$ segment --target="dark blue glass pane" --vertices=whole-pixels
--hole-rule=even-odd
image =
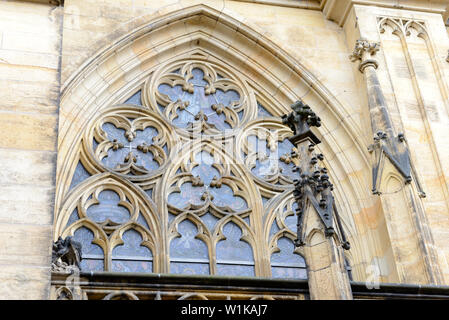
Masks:
[[[82,247],[82,257],[92,256],[96,256],[103,257],[103,251],[100,246],[97,245],[92,243],[93,239],[94,239],[94,235],[92,231],[84,227],[81,228],[76,230],[74,234],[73,239],[78,242],[81,243]]]
[[[147,194],[149,199],[152,199],[153,191],[153,189],[149,189],[145,190],[146,195]]]
[[[293,241],[287,238],[283,237],[278,240],[277,246],[282,251],[272,254],[271,260],[272,265],[279,265],[295,267],[306,267],[304,258],[299,255],[294,253],[295,247]]]
[[[168,197],[168,203],[171,205],[176,207],[180,209],[185,208],[189,203],[198,205],[204,202],[201,198],[205,190],[205,187],[195,187],[190,183],[186,183],[181,186],[181,193],[171,193]]]
[[[114,248],[112,254],[112,271],[137,272],[152,272],[152,254],[150,249],[141,245],[142,241],[142,237],[136,230],[128,230],[123,235],[124,244]]]
[[[208,250],[206,244],[200,240],[195,238],[198,232],[196,227],[190,220],[183,220],[178,226],[178,231],[181,235],[181,237],[172,240],[170,246],[170,267],[171,273],[192,274],[209,274],[209,261]]]
[[[304,258],[294,252],[295,247],[293,242],[289,239],[284,237],[279,239],[277,244],[278,248],[282,251],[272,254],[271,260],[272,270],[272,278],[287,278],[306,279],[307,277],[306,266]]]
[[[254,266],[250,265],[241,265],[231,264],[233,265],[223,264],[217,263],[217,274],[219,275],[238,276],[242,276],[251,277],[255,276]]]
[[[253,266],[254,262],[253,251],[251,247],[247,242],[240,240],[242,235],[242,231],[239,226],[232,222],[230,222],[224,226],[223,233],[227,240],[220,241],[217,245],[217,263],[249,264]]]
[[[206,225],[211,233],[212,233],[216,224],[216,223],[219,219],[211,214],[211,213],[208,212],[201,217],[202,220]]]
[[[292,232],[296,233],[297,227],[297,216],[293,214],[288,216],[284,219],[286,225]]]
[[[174,87],[169,86],[171,85],[164,84],[160,84],[162,85],[159,85],[158,89],[160,93],[167,95],[172,102],[176,102],[177,100],[181,98],[182,99],[184,92],[181,85],[178,85]]]
[[[279,167],[280,165],[282,175],[286,176],[287,177],[291,180],[297,179],[298,175],[296,172],[293,172],[294,167],[295,167],[293,163],[291,162],[288,164],[283,161],[279,161]],[[278,160],[282,155],[290,156],[293,148],[294,148],[294,145],[287,139],[285,139],[285,140],[279,143],[278,144]]]
[[[170,246],[170,257],[179,260],[180,258],[188,260],[189,259],[204,259],[208,262],[208,250],[206,244],[202,241],[198,239],[195,239],[195,237],[198,233],[197,227],[192,222],[188,220],[183,220],[178,226],[178,231],[181,235],[181,237],[172,240]]]
[[[108,219],[114,222],[119,223],[124,223],[128,221],[130,217],[130,212],[124,207],[118,205],[120,198],[118,194],[114,191],[110,190],[105,190],[100,193],[98,197],[99,203],[98,205],[93,205],[87,209],[87,216],[96,222],[104,222]]]
[[[220,178],[219,171],[212,166],[214,162],[214,158],[207,152],[202,152],[195,155],[195,162],[199,164],[192,169],[192,174],[195,176],[199,176],[203,182],[208,186],[214,177]]]
[[[190,79],[188,81],[196,86],[204,86],[208,84],[204,79],[203,81],[204,76],[204,72],[200,69],[196,68],[192,70],[192,75],[194,76]]]
[[[152,262],[143,261],[123,260],[113,260],[112,263],[111,267],[112,271],[117,272],[127,272],[148,273],[152,273]]]
[[[146,260],[150,260],[152,256],[151,250],[144,246],[140,246],[143,240],[141,235],[136,231],[131,229],[125,232],[122,238],[125,244],[117,246],[113,249],[112,256],[113,259],[118,258],[125,258],[134,259],[138,257]]]
[[[170,264],[170,273],[177,274],[198,274],[207,275],[210,273],[209,268],[209,263],[204,263],[182,262],[177,262],[171,261]]]
[[[137,221],[140,225],[149,230],[150,230],[149,226],[148,226],[147,222],[143,216],[141,215],[143,214],[139,214]]]
[[[218,103],[221,103],[225,106],[230,106],[234,103],[235,103],[239,102],[240,98],[240,96],[237,92],[233,90],[229,90],[225,92],[219,89],[218,88],[215,94],[216,98],[216,99]]]
[[[154,159],[154,157],[151,151],[145,152],[141,151],[138,147],[144,145],[150,146],[153,142],[153,137],[157,136],[158,132],[154,127],[148,127],[143,130],[136,130],[136,136],[132,141],[128,141],[125,135],[126,130],[115,127],[115,125],[111,123],[105,123],[102,127],[107,134],[108,139],[112,142],[122,143],[122,147],[115,150],[111,147],[107,152],[107,156],[102,159],[102,163],[109,168],[114,169],[126,163],[125,158],[132,152],[136,157],[137,162],[135,164],[144,168],[149,171],[158,169],[159,165]]]
[[[125,104],[131,104],[138,105],[142,105],[141,100],[141,90],[135,93],[135,94],[125,101]]]
[[[168,215],[168,222],[171,223],[174,219],[176,216],[170,213]]]
[[[182,90],[182,86],[179,85],[172,88],[172,87],[166,84],[159,85],[158,90],[169,97],[172,102],[182,101],[183,102],[188,102],[188,107],[184,110],[176,110],[177,117],[173,120],[173,124],[182,128],[186,128],[191,124],[196,122],[195,118],[200,112],[207,117],[207,123],[214,126],[219,130],[231,129],[231,126],[226,121],[226,117],[224,113],[218,113],[211,106],[221,104],[226,107],[231,107],[241,99],[237,91],[231,90],[224,92],[223,90],[217,89],[215,93],[207,95],[205,89],[208,84],[204,79],[204,73],[200,68],[195,68],[192,71],[193,78],[187,80],[194,85],[194,91],[191,93]]]
[[[66,225],[66,227],[70,226],[72,224],[78,220],[79,220],[78,210],[76,207],[70,216],[68,221]]]
[[[280,267],[273,267],[271,268],[272,272],[272,276],[273,278],[294,279],[307,279],[307,270],[304,268],[300,268]]]
[[[137,160],[136,165],[144,167],[147,171],[155,170],[159,168],[159,164],[154,159],[153,153],[149,152],[143,152],[136,148],[140,145],[151,145],[153,142],[153,137],[158,136],[158,131],[152,127],[148,127],[143,130],[136,130],[136,138],[132,142],[128,144],[132,149],[132,151],[136,156]]]
[[[83,227],[75,231],[73,238],[77,242],[81,243],[82,247],[81,254],[82,258],[80,267],[82,271],[100,271],[104,270],[104,259],[103,250],[97,245],[92,243],[94,237],[93,232],[86,228]]]
[[[110,141],[112,141],[116,140],[121,143],[126,144],[128,141],[125,135],[126,131],[126,130],[121,128],[117,128],[114,124],[110,123],[104,123],[102,126],[103,131],[106,133],[107,137]]]
[[[90,175],[82,164],[81,161],[79,161],[75,170],[69,190],[70,190],[80,183],[86,179],[90,177]]]
[[[278,232],[280,231],[280,230],[277,224],[276,220],[274,220],[271,227],[270,232],[270,238]]]
[[[208,190],[214,197],[213,203],[219,207],[223,207],[227,206],[236,211],[244,210],[248,208],[246,201],[242,198],[238,196],[235,196],[231,188],[224,184],[219,188],[212,188]]]
[[[263,179],[267,179],[279,173],[291,180],[297,179],[297,173],[293,172],[294,166],[293,162],[287,163],[280,159],[284,156],[289,157],[294,146],[290,141],[286,139],[282,142],[278,142],[276,149],[270,149],[267,145],[267,140],[263,138],[259,138],[255,136],[250,136],[247,138],[247,142],[249,149],[249,153],[256,154],[258,155],[254,168],[252,168],[252,173]]]
[[[87,258],[83,258],[83,259],[80,264],[81,271],[85,272],[88,271],[104,271],[104,260],[94,259]]]
[[[258,109],[258,116],[261,117],[272,117],[273,115],[259,103],[257,103]]]

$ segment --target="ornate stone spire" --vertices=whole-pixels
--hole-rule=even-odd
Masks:
[[[283,116],[283,123],[288,125],[295,134],[288,139],[296,146],[297,151],[291,157],[295,164],[299,177],[294,182],[295,187],[294,194],[298,207],[296,212],[298,217],[296,246],[304,246],[305,258],[308,266],[309,284],[312,299],[319,297],[323,299],[352,299],[351,289],[345,267],[343,249],[349,249],[350,245],[345,236],[335,204],[334,198],[332,194],[333,186],[329,180],[326,168],[320,166],[319,162],[323,160],[324,156],[315,152],[315,146],[321,142],[316,135],[312,132],[311,127],[321,127],[321,120],[309,107],[300,101],[292,105],[293,112],[288,115]]]

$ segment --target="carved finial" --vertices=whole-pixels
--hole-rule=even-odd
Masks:
[[[68,236],[65,240],[59,237],[57,241],[53,244],[52,255],[52,272],[58,272],[70,273],[80,270],[81,255],[82,245],[78,242],[74,241],[72,237]]]
[[[296,101],[291,107],[293,110],[293,112],[287,115],[282,116],[283,124],[287,124],[294,133],[293,137],[289,139],[294,145],[298,141],[307,138],[315,144],[319,144],[320,140],[316,136],[310,129],[312,127],[321,127],[321,120],[312,110],[308,105],[306,105],[301,101]]]

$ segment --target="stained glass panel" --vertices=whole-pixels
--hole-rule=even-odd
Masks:
[[[122,238],[125,243],[114,248],[112,254],[112,271],[127,272],[141,272],[152,273],[152,254],[150,249],[142,245],[142,237],[136,230],[129,230],[124,233]]]
[[[81,243],[82,247],[82,258],[80,266],[82,271],[100,271],[104,270],[104,256],[103,251],[100,246],[92,243],[94,239],[94,235],[92,231],[87,228],[83,227],[75,231],[73,238],[77,242]]]
[[[132,104],[141,106],[142,105],[141,100],[141,90],[140,90],[137,92],[125,101],[124,104]]]
[[[287,278],[306,279],[307,277],[306,266],[304,258],[294,252],[295,247],[293,242],[289,239],[285,237],[278,239],[277,245],[281,252],[273,253],[271,258],[272,272],[272,278]]]
[[[96,222],[100,223],[108,220],[108,219],[116,223],[122,224],[128,221],[130,217],[130,212],[126,208],[121,205],[119,205],[120,199],[119,195],[115,191],[109,190],[104,190],[98,195],[99,204],[94,205],[90,206],[87,210],[87,216]]]
[[[219,275],[250,276],[255,276],[253,250],[249,244],[241,240],[242,232],[239,226],[232,222],[230,222],[223,227],[223,233],[227,240],[220,241],[217,245],[217,271]]]
[[[198,233],[197,227],[190,220],[185,220],[178,224],[178,231],[182,237],[172,239],[170,246],[170,273],[183,273],[187,272],[191,274],[209,274],[209,258],[207,246],[203,241],[195,238]]]
[[[79,161],[75,170],[70,187],[68,188],[71,189],[73,188],[86,179],[90,177],[90,175],[82,164],[81,161]]]

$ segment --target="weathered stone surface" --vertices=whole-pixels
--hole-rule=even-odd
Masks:
[[[45,299],[49,297],[49,285],[55,181],[57,128],[58,120],[61,29],[63,8],[44,4],[16,1],[1,1],[0,6],[0,104],[0,239],[1,244],[0,249],[0,299]]]

